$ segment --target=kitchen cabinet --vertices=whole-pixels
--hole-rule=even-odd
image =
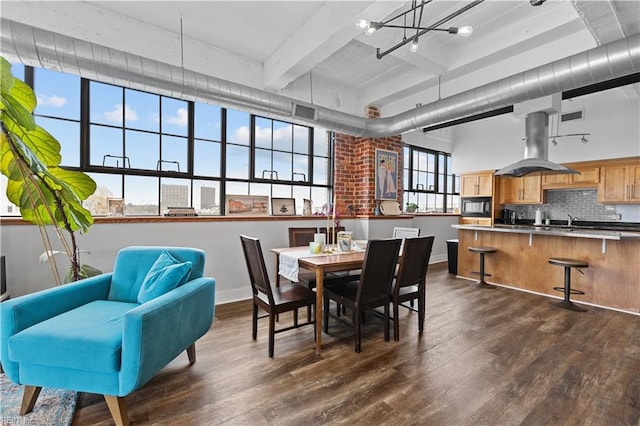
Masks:
[[[538,173],[536,173],[517,178],[501,178],[501,204],[542,204],[543,200],[542,187],[542,176]]]
[[[482,218],[464,217],[460,217],[459,222],[460,224],[469,225],[478,225],[491,226],[492,224],[492,219],[490,218]]]
[[[562,189],[585,188],[596,188],[600,179],[600,167],[587,165],[583,165],[563,164],[566,166],[574,169],[580,172],[580,174],[546,174],[542,176],[542,189]]]
[[[461,184],[460,193],[460,197],[477,196],[493,196],[493,171],[488,171],[484,172],[481,172],[462,174],[460,180]]]
[[[620,164],[620,165],[601,167],[600,183],[598,187],[598,203],[640,203],[640,164]]]

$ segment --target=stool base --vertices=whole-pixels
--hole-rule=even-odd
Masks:
[[[485,281],[478,281],[471,284],[479,288],[491,289],[495,289],[497,287],[494,285],[490,284]]]
[[[587,309],[583,308],[580,306],[570,301],[564,300],[560,300],[562,301],[553,301],[549,302],[551,305],[565,309],[578,312],[587,312]]]

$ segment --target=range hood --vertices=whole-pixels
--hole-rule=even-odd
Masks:
[[[497,175],[520,177],[530,173],[539,172],[546,174],[580,174],[576,170],[548,161],[548,130],[549,114],[544,111],[538,111],[526,115],[525,120],[526,142],[524,159],[509,165],[494,173]]]

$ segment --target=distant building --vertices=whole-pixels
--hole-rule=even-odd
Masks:
[[[189,185],[161,184],[161,211],[169,207],[189,207]]]
[[[210,210],[217,206],[216,192],[216,188],[212,187],[208,187],[202,186],[200,189],[200,208],[203,210]]]

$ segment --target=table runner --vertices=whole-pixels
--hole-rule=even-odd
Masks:
[[[284,277],[294,282],[298,282],[298,274],[299,270],[298,259],[305,257],[310,257],[315,256],[310,253],[308,248],[304,248],[299,251],[290,251],[285,253],[281,253],[279,257],[279,274]]]

